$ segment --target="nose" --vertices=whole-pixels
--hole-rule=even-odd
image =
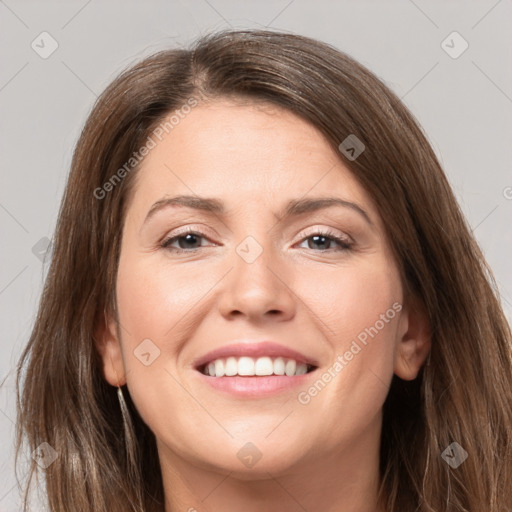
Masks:
[[[242,242],[234,253],[231,262],[232,269],[223,281],[218,303],[221,314],[228,319],[238,316],[243,316],[255,323],[267,320],[278,321],[290,320],[295,314],[298,299],[291,287],[291,270],[286,267],[286,262],[275,253],[269,244],[261,244],[249,238],[246,243]]]

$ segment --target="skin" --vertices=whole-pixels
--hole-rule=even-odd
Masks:
[[[415,378],[431,347],[425,313],[405,300],[402,283],[384,231],[383,223],[371,198],[317,130],[293,114],[276,106],[221,99],[195,107],[148,155],[140,169],[125,220],[116,289],[120,326],[111,318],[102,329],[98,348],[103,358],[105,379],[113,386],[126,385],[142,418],[156,436],[166,495],[166,512],[191,511],[313,511],[375,512],[378,483],[378,455],[384,403],[393,374],[407,380]],[[239,399],[212,389],[191,365],[195,359],[238,338],[274,340],[318,359],[317,376],[328,369],[360,334],[396,303],[403,307],[307,405],[299,402],[297,396],[317,379],[310,378],[307,385],[266,398]],[[352,208],[334,207],[278,220],[275,215],[288,200],[309,197],[335,196],[357,204],[367,212],[371,224]],[[154,202],[180,193],[223,200],[227,210],[224,216],[184,208],[166,207],[143,223]],[[202,236],[171,244],[190,252],[178,254],[160,243],[185,225]],[[253,236],[263,251],[250,265],[235,250],[247,236]],[[133,354],[143,339],[150,339],[161,353],[148,367]],[[253,467],[245,467],[236,453],[250,441],[263,456]],[[327,229],[354,242],[350,250],[342,250],[334,240],[316,242],[310,237]]]

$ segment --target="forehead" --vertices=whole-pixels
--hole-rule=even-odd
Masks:
[[[228,100],[219,100],[208,104],[201,104],[195,107],[166,133],[158,137],[152,134],[155,144],[142,163],[136,177],[133,199],[134,209],[144,208],[165,195],[182,194],[219,197],[226,203],[241,205],[258,203],[263,207],[262,200],[280,203],[282,199],[334,193],[364,203],[371,209],[371,199],[323,135],[312,125],[293,113],[277,106],[263,103],[244,103]]]

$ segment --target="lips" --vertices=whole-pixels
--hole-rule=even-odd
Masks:
[[[271,341],[254,342],[239,340],[238,341],[220,348],[211,351],[195,360],[193,364],[194,368],[204,374],[208,374],[207,369],[209,365],[221,359],[235,358],[238,359],[244,357],[255,359],[264,358],[291,360],[295,361],[297,365],[306,365],[308,369],[315,369],[318,365],[318,361],[314,358],[298,351]]]

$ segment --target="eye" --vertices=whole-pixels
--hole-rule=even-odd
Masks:
[[[196,245],[199,239],[206,237],[200,233],[190,230],[185,231],[165,239],[162,242],[160,247],[171,250],[178,253],[185,252],[193,252],[202,247],[200,243],[198,247],[191,247],[188,245]],[[180,247],[171,247],[177,241]]]
[[[161,247],[172,251],[176,253],[189,253],[194,252],[203,247],[200,242],[201,239],[206,239],[206,236],[190,229],[164,239],[161,243]],[[313,242],[308,244],[308,248],[313,249],[312,245],[316,244],[320,245],[320,252],[328,252],[331,247],[325,247],[325,245],[331,246],[333,241],[338,247],[337,251],[343,251],[350,250],[352,243],[348,237],[341,237],[328,230],[320,230],[310,235],[303,239],[302,243],[310,239]],[[180,247],[172,247],[176,241]],[[199,247],[197,245],[199,241]]]
[[[308,240],[312,240],[311,244],[308,243],[308,248],[313,248],[310,246],[314,244],[318,244],[321,246],[330,245],[334,241],[339,247],[338,251],[343,251],[351,249],[352,243],[349,238],[340,237],[331,231],[327,230],[321,230],[314,233],[303,239],[302,243]],[[325,248],[321,248],[320,252],[325,252],[329,249],[324,247]]]

